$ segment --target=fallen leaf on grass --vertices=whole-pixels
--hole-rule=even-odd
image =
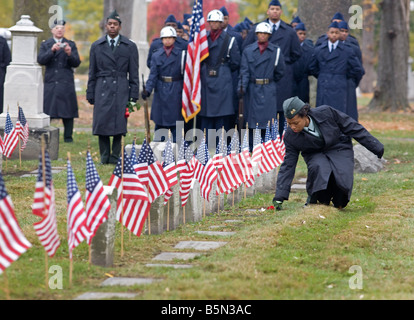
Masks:
[[[362,181],[368,181],[368,179],[366,178],[362,178]]]
[[[327,218],[321,215],[319,215],[319,218],[324,219],[325,219]]]

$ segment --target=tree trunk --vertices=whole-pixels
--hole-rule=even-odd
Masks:
[[[352,4],[352,0],[315,0],[311,1],[307,0],[298,0],[298,14],[300,18],[305,24],[308,31],[308,37],[315,42],[321,35],[326,34],[332,18],[336,12],[341,12],[344,16],[347,22],[349,19],[349,9]]]
[[[364,19],[363,36],[363,40],[361,44],[362,55],[363,57],[363,65],[365,70],[365,74],[360,84],[361,92],[366,93],[372,93],[374,90],[375,83],[377,76],[375,68],[375,64],[377,57],[375,53],[375,0],[363,0],[363,13]]]
[[[405,111],[409,109],[408,96],[408,70],[409,48],[409,27],[408,29],[410,0],[383,0],[380,5],[382,13],[381,18],[380,44],[378,70],[378,80],[377,85],[374,91],[374,96],[369,105],[369,109],[373,111],[389,111],[394,112],[401,111]]]
[[[51,36],[49,22],[50,18],[51,18],[55,12],[49,13],[49,8],[54,5],[58,5],[58,0],[14,0],[14,5],[13,16],[14,24],[20,20],[21,15],[29,15],[32,22],[34,22],[35,26],[43,30],[43,33],[39,34],[39,38],[38,45],[40,47],[41,42],[47,39]]]
[[[134,7],[134,0],[104,0],[104,22],[106,22],[106,18],[115,10],[117,11],[121,19],[122,23],[122,29],[121,34],[126,37],[131,38],[132,25],[133,19],[133,12],[132,8]],[[105,32],[104,28],[102,32]]]

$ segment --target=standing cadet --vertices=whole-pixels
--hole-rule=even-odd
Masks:
[[[285,120],[283,109],[283,101],[293,96],[294,83],[293,70],[293,63],[299,59],[302,53],[302,49],[295,31],[292,27],[280,19],[283,13],[281,2],[277,0],[272,0],[269,5],[267,12],[268,18],[265,22],[270,24],[272,30],[272,34],[269,41],[279,46],[282,50],[285,61],[285,70],[283,80],[277,83],[277,101],[279,120],[279,132],[281,136],[284,130]],[[257,41],[255,30],[251,30],[243,44],[244,49],[248,45]]]
[[[154,97],[151,110],[151,119],[155,124],[155,132],[154,141],[164,141],[166,136],[168,139],[168,133],[163,133],[158,130],[163,129],[170,130],[175,144],[176,140],[176,121],[184,121],[181,113],[182,107],[183,73],[185,65],[185,55],[186,51],[175,46],[177,35],[175,29],[171,27],[164,27],[161,31],[160,37],[163,43],[163,49],[155,52],[152,57],[150,74],[146,86],[146,90],[142,92],[142,97],[145,101],[154,89]]]
[[[0,113],[3,113],[4,88],[4,84],[7,67],[10,64],[11,60],[11,53],[9,48],[6,39],[0,36]]]
[[[74,118],[78,118],[78,105],[74,81],[74,74],[73,69],[78,67],[81,63],[75,42],[68,40],[64,38],[66,22],[62,20],[58,21],[56,19],[51,30],[53,37],[46,41],[42,42],[37,59],[38,63],[46,67],[44,83],[44,113],[48,115],[53,119],[62,119],[64,127],[64,142],[70,143],[73,142],[73,136]]]
[[[333,22],[329,27],[327,35],[329,40],[317,47],[315,49],[309,69],[311,74],[318,78],[317,99],[316,106],[327,105],[331,106],[336,109],[345,113],[347,112],[348,88],[348,78],[356,79],[358,84],[363,75],[363,68],[360,62],[351,47],[339,41],[339,26],[337,22]]]
[[[240,71],[239,96],[245,95],[245,109],[244,116],[249,127],[250,147],[252,147],[253,137],[253,130],[258,123],[258,129],[266,129],[269,122],[276,118],[277,112],[277,88],[276,83],[283,77],[285,66],[282,49],[268,40],[272,33],[269,23],[263,22],[257,25],[256,30],[258,41],[246,47],[243,53]],[[264,136],[265,130],[261,130]]]
[[[234,99],[233,90],[232,72],[237,70],[240,66],[240,51],[234,37],[232,37],[221,28],[221,24],[223,21],[223,14],[218,10],[212,10],[206,17],[211,29],[207,36],[209,51],[209,57],[202,62],[201,67],[201,110],[197,119],[199,128],[203,130],[207,128],[207,135],[209,129],[221,130],[223,126],[227,132],[234,127],[234,119],[235,113],[233,99]]]
[[[359,85],[361,79],[355,78],[348,78],[348,87],[347,110],[347,114],[355,120],[358,121],[358,116],[357,99],[356,90]],[[351,47],[361,64],[363,66],[362,59],[362,53],[359,46],[354,43],[353,41],[349,41],[349,30],[348,23],[344,21],[339,22],[340,36],[339,38],[342,43]]]
[[[151,64],[152,56],[158,49],[163,48],[163,43],[161,39],[162,38],[155,38],[152,42],[149,51],[147,59],[147,65],[150,70],[151,68]],[[177,31],[178,23],[174,15],[169,15],[165,21],[164,26],[165,27],[169,26],[174,28]],[[187,51],[188,41],[180,37],[179,36],[176,40],[175,46]]]
[[[99,136],[99,143],[101,159],[101,164],[116,164],[121,153],[121,146],[122,136],[127,133],[127,120],[125,114],[128,102],[137,102],[139,95],[138,52],[136,44],[120,34],[121,28],[121,19],[115,10],[107,19],[105,27],[107,35],[98,40],[92,44],[90,52],[90,58],[89,77],[87,93],[87,99],[90,104],[94,105],[93,126],[93,134]],[[112,150],[111,152],[110,137],[113,136]]]
[[[314,49],[313,44],[311,40],[306,38],[307,32],[305,25],[301,22],[296,25],[295,30],[298,36],[302,49],[302,56],[293,65],[295,84],[294,95],[299,97],[303,101],[309,104],[310,98],[309,89],[310,91],[309,76],[310,76],[309,67],[312,57]]]

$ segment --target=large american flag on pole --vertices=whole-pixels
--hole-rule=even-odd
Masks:
[[[182,114],[186,122],[188,122],[196,116],[201,111],[201,93],[200,66],[201,62],[206,59],[209,55],[207,35],[203,13],[203,7],[202,0],[195,0],[193,10],[193,21],[190,32],[190,36],[188,46],[188,50],[184,78],[184,83],[182,99]]]
[[[34,224],[34,228],[41,243],[50,257],[53,257],[60,245],[60,239],[58,234],[57,225],[55,201],[55,196],[52,178],[51,161],[48,152],[45,151],[44,161],[45,165],[45,170],[43,173],[43,162],[42,155],[40,155],[38,175],[35,190],[34,201],[32,207],[32,213],[42,218],[42,220]]]
[[[90,232],[86,225],[87,219],[86,213],[84,207],[81,196],[75,178],[74,174],[72,169],[70,160],[68,158],[67,165],[67,204],[68,202],[67,211],[67,221],[68,243],[69,249],[70,259],[72,259],[72,255],[73,249],[90,236]]]
[[[16,130],[20,139],[22,142],[20,149],[22,151],[25,149],[29,138],[29,126],[27,121],[23,112],[23,110],[19,105],[18,110],[18,118],[16,124]]]
[[[0,274],[22,255],[31,245],[25,237],[19,225],[14,213],[14,209],[12,201],[6,190],[2,174],[0,172]]]
[[[124,153],[124,163],[123,174],[122,171],[122,159],[120,158],[116,167],[115,168],[110,180],[109,185],[114,187],[118,190],[117,209],[117,220],[126,227],[134,234],[139,237],[140,236],[146,219],[150,210],[150,204],[145,187],[141,184],[130,160]]]
[[[86,224],[92,235],[87,239],[88,244],[91,245],[92,239],[95,235],[100,225],[107,220],[108,214],[111,207],[110,202],[104,190],[104,187],[92,159],[90,152],[88,150],[87,154],[86,173],[86,199],[85,204],[86,208],[87,220]]]
[[[4,143],[3,154],[8,158],[10,158],[18,144],[19,139],[17,130],[14,128],[10,117],[9,112],[7,112],[4,135]]]

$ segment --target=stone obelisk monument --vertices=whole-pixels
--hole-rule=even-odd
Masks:
[[[18,116],[18,104],[22,108],[26,119],[29,125],[30,134],[26,149],[21,154],[23,160],[29,160],[38,159],[41,149],[41,135],[45,136],[46,147],[52,160],[58,159],[59,143],[59,129],[50,127],[50,117],[43,113],[43,81],[42,68],[37,62],[37,49],[38,35],[44,31],[35,26],[28,15],[22,15],[20,21],[14,26],[9,29],[12,34],[12,61],[7,70],[4,88],[4,113],[0,115],[0,133],[3,134],[6,120],[7,111],[9,111],[14,127]],[[11,159],[19,158],[19,153],[17,147]]]

